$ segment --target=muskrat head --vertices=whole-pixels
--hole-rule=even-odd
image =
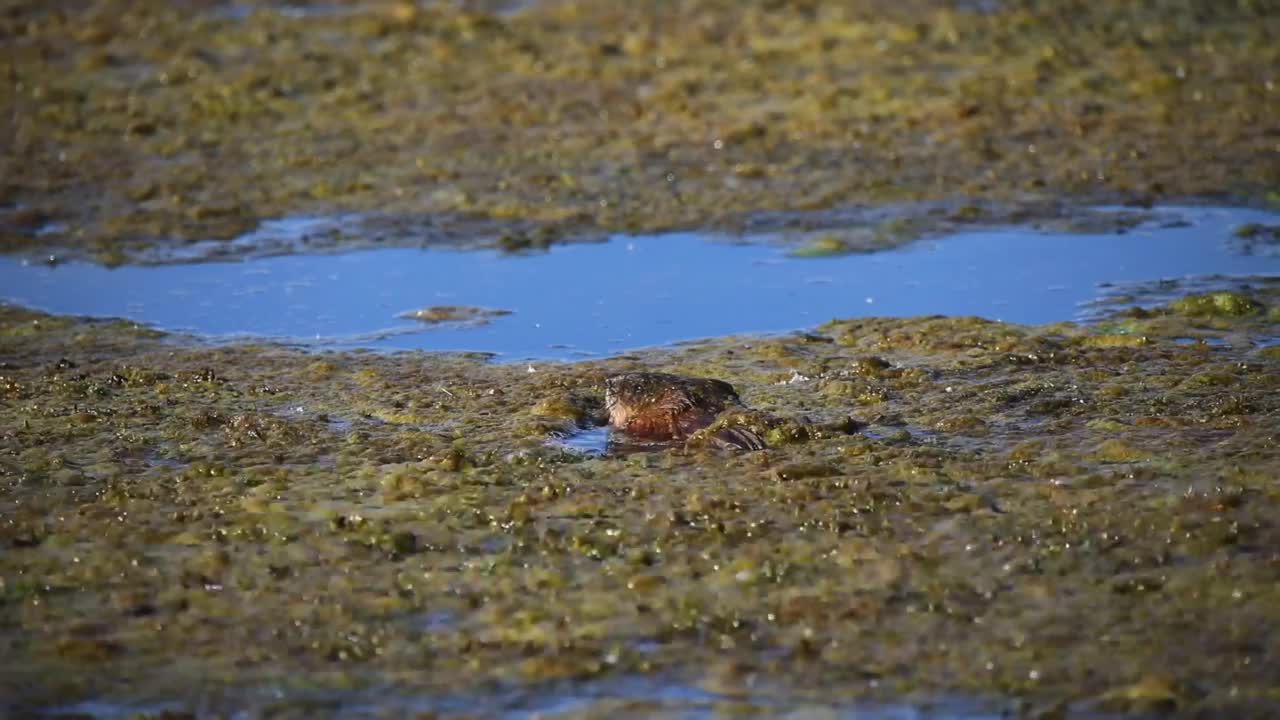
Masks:
[[[641,374],[622,374],[608,377],[605,382],[605,409],[608,414],[610,423],[617,427],[623,427],[638,408],[646,404],[642,399],[644,395],[642,385]]]
[[[625,429],[631,419],[639,417],[680,417],[689,412],[710,418],[727,406],[740,404],[737,394],[729,383],[714,379],[689,377],[662,373],[639,372],[614,375],[606,379],[605,405],[612,425]]]

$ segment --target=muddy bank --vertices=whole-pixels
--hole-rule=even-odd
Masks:
[[[1141,4],[867,0],[853,4],[752,2],[606,3],[566,0],[516,4],[375,2],[295,3],[82,1],[70,4],[9,3],[0,14],[5,45],[0,170],[0,246],[8,250],[57,249],[122,263],[183,241],[233,238],[274,217],[372,210],[422,226],[427,240],[467,238],[493,230],[513,247],[543,244],[568,234],[738,224],[764,211],[817,209],[893,201],[950,200],[973,215],[987,202],[1052,202],[1061,197],[1144,202],[1195,197],[1274,203],[1280,180],[1279,14],[1270,2],[1165,1]]]
[[[387,703],[448,690],[483,709],[496,688],[646,675],[697,688],[746,713],[761,687],[831,701],[963,694],[1054,716],[1067,707],[1261,717],[1277,711],[1279,596],[1280,356],[1273,345],[1280,305],[1273,283],[1242,291],[1177,299],[1159,309],[1120,311],[1100,325],[1011,326],[968,317],[832,321],[810,333],[760,340],[720,340],[575,364],[498,365],[469,355],[340,353],[310,354],[264,345],[208,348],[124,323],[45,316],[8,306],[0,314],[0,693],[29,707],[81,698],[169,702],[181,710],[263,707],[301,713],[319,698],[375,697]],[[601,408],[604,376],[632,368],[731,378],[750,409],[734,416],[769,442],[764,452],[726,453],[694,447],[590,457],[554,440],[580,431]]]

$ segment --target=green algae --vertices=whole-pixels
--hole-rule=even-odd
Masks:
[[[936,232],[942,227],[949,226],[933,218],[921,217],[918,210],[903,209],[909,213],[885,220],[872,227],[853,227],[838,232],[828,231],[802,241],[789,252],[794,257],[826,257],[888,249],[916,239],[928,231]]]
[[[510,310],[470,306],[448,305],[435,305],[399,313],[397,317],[416,320],[428,324],[452,323],[487,324],[492,318],[512,314]]]
[[[798,257],[826,257],[846,254],[853,251],[844,239],[834,234],[823,234],[808,241],[792,250],[791,255]]]
[[[1113,311],[1095,325],[1099,332],[1083,341],[1094,344],[1134,345],[1150,342],[1175,341],[1202,347],[1215,343],[1232,342],[1229,330],[1242,330],[1250,335],[1258,353],[1266,353],[1266,347],[1274,343],[1280,324],[1280,287],[1271,276],[1248,276],[1224,283],[1210,282],[1210,288],[1225,285],[1230,289],[1204,291],[1204,283],[1189,284],[1183,291],[1198,290],[1171,298],[1168,289],[1140,288],[1136,299],[1126,300],[1143,304]]]
[[[1267,202],[1278,185],[1275,149],[1277,17],[1268,3],[1171,0],[1140,4],[1003,2],[980,8],[942,2],[870,0],[850,5],[702,0],[675,5],[561,0],[499,15],[468,3],[342,3],[332,12],[282,12],[270,2],[252,2],[245,13],[218,1],[191,7],[104,0],[76,10],[21,0],[0,14],[7,80],[0,90],[10,140],[0,160],[0,246],[9,251],[68,251],[114,264],[139,260],[157,246],[181,251],[185,240],[228,240],[272,218],[363,210],[428,225],[434,241],[477,237],[512,249],[537,248],[571,234],[735,225],[762,212],[920,201],[950,201],[953,222],[995,222],[990,214],[1045,219],[1040,210],[1063,197],[1138,202],[1208,196]],[[363,242],[362,232],[322,242]]]
[[[1124,462],[1143,461],[1151,459],[1152,453],[1122,440],[1110,439],[1102,442],[1095,450],[1094,457],[1101,460],[1115,462]]]
[[[1235,251],[1247,255],[1274,255],[1280,248],[1280,225],[1255,223],[1247,223],[1235,228],[1230,245]]]
[[[373,688],[386,697],[634,673],[665,673],[726,697],[745,698],[763,675],[829,699],[956,692],[1013,697],[1050,717],[1080,705],[1105,711],[1267,716],[1276,710],[1276,437],[1280,373],[1274,340],[1280,309],[1273,289],[1188,298],[1108,319],[1105,327],[1017,327],[970,317],[836,320],[807,335],[710,343],[527,371],[465,355],[308,354],[272,346],[199,347],[128,323],[78,320],[0,306],[0,694],[40,707],[136,689],[206,709],[257,704],[264,714],[340,711],[307,693]],[[290,213],[373,212],[369,228],[315,239],[326,248],[398,238],[532,250],[580,232],[739,225],[763,212],[897,201],[900,213],[828,220],[838,252],[886,246],[958,224],[1023,219],[1108,230],[1137,220],[1091,218],[1055,208],[1058,197],[1145,201],[1190,195],[1275,200],[1276,14],[1265,2],[999,3],[978,12],[940,3],[699,3],[545,3],[505,16],[438,4],[342,5],[342,12],[222,12],[226,7],[100,2],[75,11],[19,2],[2,13],[11,141],[0,158],[0,250],[83,253],[115,265],[178,239],[225,239]],[[639,368],[731,379],[753,410],[733,418],[768,437],[768,452],[741,456],[687,447],[591,458],[546,444],[597,420],[605,375]],[[806,239],[814,220],[786,218],[778,229]],[[1271,228],[1251,228],[1238,239],[1261,249]],[[284,692],[278,703],[251,693],[266,684]],[[768,713],[747,698],[724,712]]]
[[[1280,238],[1280,226],[1260,224],[1261,223],[1247,223],[1237,227],[1233,232],[1234,237],[1248,240],[1249,239],[1265,238],[1272,239]]]
[[[1203,347],[1175,342],[1202,318],[1169,312],[1144,331],[1144,344],[1097,342],[1091,326],[1024,327],[967,317],[835,320],[806,335],[719,341],[572,364],[540,363],[535,372],[462,354],[307,353],[268,345],[199,346],[110,322],[57,318],[7,306],[0,314],[0,690],[38,705],[111,695],[144,677],[148,694],[193,702],[188,688],[216,683],[228,707],[243,707],[258,684],[347,690],[395,685],[395,692],[484,691],[485,685],[657,673],[740,698],[752,676],[765,674],[793,692],[821,692],[824,700],[947,692],[1005,696],[1039,707],[1080,703],[1101,709],[1247,715],[1273,708],[1277,580],[1270,550],[1280,538],[1275,480],[1280,373],[1275,356],[1237,343]],[[596,458],[559,450],[547,439],[599,420],[605,376],[638,368],[730,378],[750,409],[722,421],[746,424],[769,438],[767,451],[731,454],[693,445]],[[1266,317],[1220,316],[1206,337],[1268,335]],[[858,400],[871,388],[883,394],[873,405]]]
[[[1262,313],[1264,306],[1240,293],[1224,291],[1183,297],[1170,304],[1172,310],[1189,315],[1198,316],[1242,316]]]

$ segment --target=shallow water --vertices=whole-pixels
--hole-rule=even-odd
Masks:
[[[1161,210],[1160,219],[1121,234],[1076,234],[1015,228],[981,231],[919,241],[894,250],[834,257],[798,258],[768,238],[737,239],[691,233],[643,237],[618,236],[604,243],[561,245],[537,254],[513,255],[490,251],[387,249],[328,255],[294,255],[230,262],[109,268],[85,262],[47,264],[14,258],[0,258],[0,299],[58,313],[118,317],[212,338],[265,337],[321,347],[410,348],[493,352],[506,359],[590,357],[709,336],[790,331],[849,316],[976,315],[1024,324],[1088,318],[1116,284],[1217,276],[1228,285],[1238,276],[1280,274],[1280,256],[1244,254],[1233,249],[1232,230],[1245,223],[1278,223],[1280,215],[1245,209],[1182,208]],[[445,303],[512,310],[486,324],[428,324],[396,317],[404,311]],[[307,231],[314,219],[271,222],[271,232]]]
[[[997,707],[965,698],[939,697],[914,703],[831,702],[770,691],[763,687],[750,691],[741,688],[728,695],[673,680],[647,676],[624,676],[583,682],[556,682],[533,686],[494,687],[482,695],[444,693],[421,695],[391,687],[337,692],[263,688],[249,692],[247,697],[212,699],[199,703],[201,715],[223,713],[222,704],[237,707],[228,717],[248,719],[256,717],[314,715],[357,718],[388,717],[391,712],[409,717],[440,714],[501,718],[505,720],[531,720],[535,718],[663,718],[688,720],[727,717],[784,717],[837,720],[993,720],[1007,716]],[[125,703],[90,701],[50,709],[48,717],[86,716],[104,720],[183,711],[182,703],[168,702]]]

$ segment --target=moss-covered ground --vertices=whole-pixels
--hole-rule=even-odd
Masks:
[[[404,226],[391,239],[413,243],[496,233],[515,248],[593,232],[739,225],[763,211],[818,209],[894,201],[947,200],[979,214],[992,203],[1056,203],[1062,198],[1141,202],[1209,198],[1269,202],[1280,201],[1280,10],[1272,0],[1154,0],[1150,2],[870,0],[846,3],[715,0],[616,3],[587,0],[546,0],[506,14],[477,2],[154,2],[12,0],[0,8],[0,108],[0,248],[90,255],[106,262],[129,262],[158,245],[234,237],[273,217],[355,211],[378,214]]]
[[[1280,364],[1275,285],[1177,299],[1158,309],[1119,311],[1100,325],[1021,327],[972,318],[838,319],[802,335],[717,340],[573,364],[504,365],[469,355],[306,352],[262,344],[211,346],[118,321],[83,320],[0,306],[0,711],[16,714],[82,699],[172,702],[180,715],[240,710],[299,717],[340,708],[344,698],[464,697],[484,717],[495,689],[643,675],[713,692],[725,714],[770,714],[754,693],[808,693],[821,700],[975,697],[1048,718],[1088,710],[1263,718],[1280,714]],[[191,241],[232,239],[272,218],[352,213],[384,226],[390,243],[488,240],[514,250],[609,231],[802,225],[852,207],[873,217],[869,231],[811,236],[800,254],[844,252],[916,236],[927,210],[885,215],[875,208],[941,208],[948,222],[1041,219],[1090,202],[1276,202],[1280,197],[1280,8],[1269,0],[943,2],[939,0],[602,2],[547,0],[505,13],[499,3],[11,1],[0,6],[0,250],[123,262],[184,253]],[[589,457],[555,442],[598,415],[606,375],[631,368],[704,375],[734,382],[769,450],[735,455],[693,446]],[[365,231],[325,236],[329,247],[369,242]],[[1266,228],[1237,239],[1250,249],[1270,247]]]

